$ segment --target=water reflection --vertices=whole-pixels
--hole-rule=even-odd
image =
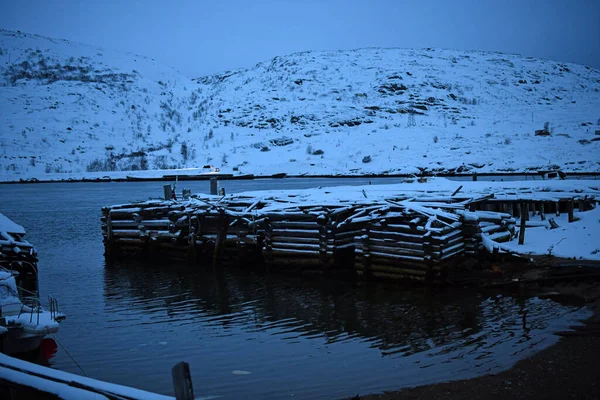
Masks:
[[[106,267],[105,274],[106,313],[112,316],[108,325],[123,326],[165,325],[164,329],[175,333],[180,342],[171,348],[171,355],[193,360],[201,343],[207,346],[201,350],[203,359],[233,353],[222,367],[234,371],[241,365],[252,364],[257,368],[277,369],[282,355],[291,352],[297,359],[286,360],[295,367],[293,371],[278,370],[281,383],[273,376],[268,380],[273,397],[287,393],[290,375],[305,377],[300,397],[312,397],[316,394],[347,395],[394,388],[490,371],[503,367],[553,339],[549,333],[582,317],[584,313],[544,300],[481,295],[476,292],[419,288],[404,289],[371,284],[359,285],[349,282],[333,282],[322,279],[283,276],[236,270],[216,271],[199,268],[194,271],[129,264]],[[350,385],[332,385],[328,374],[314,374],[317,368],[330,368]],[[338,370],[349,363],[360,363],[361,382],[354,382],[352,368],[346,376]],[[249,397],[269,397],[258,380],[248,389]],[[313,362],[296,353],[296,348],[318,356]],[[211,384],[214,388],[223,390],[225,386]],[[234,394],[224,392],[217,390],[212,394]],[[201,384],[205,389],[208,383],[202,380]]]

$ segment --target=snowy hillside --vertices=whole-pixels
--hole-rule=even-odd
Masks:
[[[333,52],[304,52],[274,59],[247,69],[192,80],[147,58],[39,36],[0,30],[0,143],[0,179],[7,180],[32,177],[43,178],[46,173],[69,172],[68,176],[82,176],[88,172],[199,167],[208,164],[239,173],[333,174],[447,172],[504,172],[559,168],[568,171],[600,171],[600,71],[586,67],[507,54],[442,50],[367,49]],[[534,133],[546,129],[540,137]]]

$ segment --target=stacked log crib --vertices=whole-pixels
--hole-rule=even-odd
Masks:
[[[526,226],[536,226],[532,220],[536,215],[543,222],[548,211],[553,216],[566,211],[570,217],[576,204],[582,212],[596,207],[597,192],[584,194],[515,192],[501,195],[476,193],[474,197],[460,197],[442,192],[424,191],[419,196],[400,194],[369,199],[363,189],[362,198],[343,196],[329,199],[325,196],[270,194],[264,195],[192,196],[184,201],[156,200],[102,208],[102,227],[107,257],[176,260],[190,265],[259,267],[300,271],[309,274],[343,273],[367,279],[390,280],[408,280],[437,283],[445,283],[449,271],[460,266],[464,257],[480,257],[484,254],[495,254],[502,248],[501,243],[515,239],[524,234]]]

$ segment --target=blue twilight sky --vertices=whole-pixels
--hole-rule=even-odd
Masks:
[[[253,65],[276,56],[307,50],[332,50],[368,47],[434,47],[498,51],[579,63],[600,69],[600,0],[344,0],[170,0],[0,0],[0,28],[15,30],[71,40],[145,55],[172,66],[190,78]]]

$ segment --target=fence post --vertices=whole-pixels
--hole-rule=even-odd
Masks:
[[[172,198],[172,189],[171,185],[165,185],[163,186],[164,194],[164,199],[167,200],[171,200]]]
[[[528,213],[527,203],[521,203],[521,211],[522,209],[521,218],[519,236],[518,244],[523,246],[524,242],[525,235],[526,221],[526,217]]]
[[[172,367],[172,376],[175,392],[175,396],[176,400],[194,400],[194,396],[189,364],[185,362],[181,362]]]
[[[570,199],[567,204],[568,208],[568,222],[570,223],[574,222],[574,200],[572,199]]]
[[[213,195],[217,195],[218,191],[218,181],[216,177],[212,177],[211,179],[210,177],[210,194]]]

